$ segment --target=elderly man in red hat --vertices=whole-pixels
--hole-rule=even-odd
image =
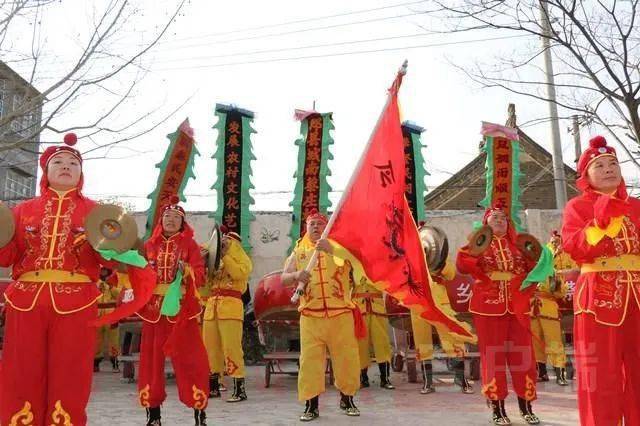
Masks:
[[[587,426],[640,425],[640,406],[637,399],[640,394],[640,353],[637,348],[640,343],[640,200],[628,195],[615,150],[607,144],[604,137],[598,136],[590,140],[589,148],[583,152],[578,163],[579,178],[577,184],[582,193],[568,203],[563,213],[562,240],[564,249],[580,267],[581,273],[577,281],[574,294],[574,343],[578,380],[578,404],[581,424]]]
[[[143,320],[138,387],[140,404],[147,409],[147,425],[154,426],[162,424],[160,406],[166,398],[165,385],[165,355],[171,358],[176,377],[179,398],[182,403],[194,410],[195,424],[199,426],[206,424],[205,408],[208,402],[208,361],[198,322],[201,311],[195,289],[204,283],[204,261],[192,229],[186,220],[185,210],[177,204],[177,198],[164,207],[161,217],[144,248],[146,257],[156,273],[157,279],[154,295],[144,308],[137,313]]]
[[[96,341],[96,329],[90,324],[97,319],[97,301],[101,295],[96,284],[102,266],[115,267],[117,262],[106,261],[86,240],[84,225],[85,219],[96,203],[83,195],[83,165],[81,153],[73,147],[77,140],[75,134],[67,134],[64,139],[65,145],[49,146],[40,157],[42,172],[39,196],[19,204],[13,209],[16,231],[11,241],[0,249],[0,266],[13,267],[12,274],[14,280],[5,292],[6,312],[3,351],[3,367],[0,379],[0,425],[87,425],[86,407],[91,390],[92,366]],[[129,267],[134,281],[144,276],[144,269]],[[143,304],[144,297],[136,302]]]
[[[531,287],[525,291],[520,290],[521,285],[527,274],[535,267],[535,262],[528,260],[516,245],[516,230],[501,205],[496,205],[486,210],[483,223],[491,228],[493,235],[488,247],[481,254],[472,254],[469,245],[462,247],[458,253],[456,265],[460,272],[471,275],[475,280],[469,307],[478,336],[478,346],[481,361],[482,393],[490,402],[493,411],[492,420],[494,425],[507,425],[512,424],[506,413],[504,402],[508,393],[507,387],[506,368],[508,364],[515,391],[517,395],[521,415],[527,424],[539,424],[539,418],[533,413],[531,404],[536,398],[536,366],[533,353],[529,314],[530,310],[529,302],[535,287]]]
[[[252,262],[242,247],[241,238],[236,232],[230,232],[224,225],[221,229],[222,235],[220,268],[216,271],[209,271],[208,292],[203,320],[203,336],[209,359],[210,373],[210,397],[216,398],[220,396],[220,380],[224,372],[233,379],[233,392],[227,402],[239,402],[247,399],[244,380],[245,374],[244,356],[242,345],[244,310],[242,295],[246,291],[250,274],[252,270]]]

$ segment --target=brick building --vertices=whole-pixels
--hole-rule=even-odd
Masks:
[[[553,174],[552,155],[520,129],[516,124],[515,106],[510,103],[507,126],[516,128],[520,138],[520,168],[523,175],[520,181],[522,192],[521,200],[524,209],[556,209]],[[475,210],[481,208],[477,205],[485,197],[485,166],[486,156],[483,152],[450,178],[425,196],[425,202],[426,210]],[[579,194],[575,184],[577,176],[576,171],[565,164],[565,175],[567,182],[567,190],[568,200]]]

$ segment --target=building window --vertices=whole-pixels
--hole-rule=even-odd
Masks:
[[[14,200],[23,200],[34,196],[33,189],[32,191],[34,177],[20,172],[14,169],[7,169],[4,192],[4,199],[9,201]]]

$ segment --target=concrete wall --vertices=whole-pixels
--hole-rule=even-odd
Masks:
[[[251,223],[250,234],[252,248],[252,258],[254,267],[250,283],[252,290],[256,286],[261,277],[270,272],[282,269],[287,251],[290,244],[288,236],[291,224],[291,212],[255,212],[256,220]],[[428,212],[427,223],[443,228],[449,239],[450,257],[454,256],[458,248],[465,244],[467,235],[471,232],[473,222],[482,219],[482,211],[460,211],[451,210]],[[529,231],[543,242],[547,241],[552,229],[558,229],[561,218],[561,212],[557,210],[526,210],[523,215],[523,223]],[[196,240],[200,243],[208,241],[214,220],[208,217],[209,212],[194,212],[188,214],[188,221],[195,230]],[[143,236],[146,217],[143,213],[134,213],[140,235]]]

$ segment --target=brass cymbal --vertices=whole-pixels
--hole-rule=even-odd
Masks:
[[[91,211],[85,220],[85,228],[88,241],[94,249],[107,249],[114,250],[120,254],[135,247],[138,236],[137,226],[132,216],[126,213],[122,207],[112,204],[97,204]]]
[[[493,235],[493,231],[489,226],[485,225],[480,228],[472,233],[468,238],[469,243],[468,245],[470,254],[476,256],[482,254],[490,245]]]
[[[208,270],[210,274],[218,270],[220,266],[221,254],[221,233],[219,228],[219,224],[215,223],[211,236],[208,242],[206,243],[205,248],[208,252],[207,259],[207,264]]]
[[[542,247],[540,243],[537,238],[530,234],[524,233],[520,233],[516,238],[516,245],[519,250],[524,254],[524,256],[531,260],[536,261],[540,258],[542,251]]]
[[[425,256],[429,270],[433,272],[441,270],[445,265],[448,255],[448,240],[446,235],[443,230],[437,227],[422,225],[419,230],[420,239],[425,253]]]
[[[14,235],[15,231],[15,220],[13,214],[8,205],[4,203],[0,203],[0,247],[3,247],[9,243],[12,239]]]

